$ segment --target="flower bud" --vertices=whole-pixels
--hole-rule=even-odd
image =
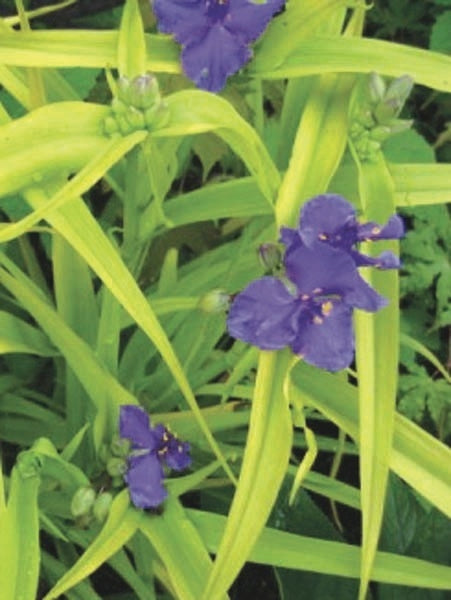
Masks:
[[[158,82],[154,75],[147,73],[136,77],[130,81],[127,77],[121,76],[118,81],[118,94],[120,99],[126,104],[135,108],[141,109],[145,110],[155,104],[159,104],[161,100],[159,89]]]
[[[380,142],[384,141],[389,137],[392,132],[391,128],[386,126],[377,126],[373,128],[370,132],[369,138],[376,141]]]
[[[75,493],[72,499],[70,508],[71,512],[74,517],[79,517],[85,515],[89,513],[92,507],[96,497],[96,494],[93,488],[85,486],[78,489]]]
[[[372,72],[369,77],[369,82],[368,87],[369,91],[369,95],[372,103],[376,103],[380,102],[383,98],[385,94],[386,90],[386,85],[383,79],[378,73]]]
[[[272,242],[268,242],[260,245],[258,252],[260,261],[262,265],[266,270],[271,272],[275,270],[280,266],[282,258],[280,249],[278,244]]]
[[[224,312],[228,308],[230,301],[230,296],[224,290],[216,289],[212,290],[200,298],[198,306],[201,310],[207,313],[217,313]]]
[[[109,459],[107,463],[106,469],[109,475],[113,477],[123,476],[127,470],[127,463],[125,459],[114,457]]]
[[[163,101],[156,104],[145,110],[144,114],[145,122],[148,128],[152,130],[155,130],[165,126],[168,123],[170,116],[169,108],[166,102]]]
[[[111,452],[115,457],[124,458],[128,456],[130,449],[130,440],[117,436],[112,439],[110,449],[111,447]]]
[[[102,492],[96,499],[93,505],[92,512],[97,521],[102,522],[105,520],[109,513],[111,505],[113,498],[112,494],[108,492]]]

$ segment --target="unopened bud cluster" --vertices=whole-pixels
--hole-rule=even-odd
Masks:
[[[169,109],[166,103],[162,100],[157,80],[153,75],[147,73],[131,80],[124,76],[120,77],[117,82],[117,93],[112,102],[112,114],[106,118],[104,124],[106,132],[110,135],[119,134],[126,135],[139,130],[156,130],[166,125],[169,119]]]
[[[103,522],[108,515],[113,498],[112,494],[106,491],[102,491],[98,493],[90,486],[83,486],[78,489],[72,498],[70,509],[73,517],[79,521],[81,525],[86,526],[94,519],[98,522]]]
[[[399,119],[398,117],[413,87],[413,79],[406,75],[393,80],[388,85],[377,73],[372,73],[356,87],[353,99],[350,118],[350,137],[354,147],[361,160],[371,161],[380,149],[383,142],[392,135],[403,131],[411,127],[413,121]]]
[[[130,445],[129,441],[115,436],[109,445],[104,445],[101,449],[100,458],[103,465],[102,472],[93,485],[88,485],[80,487],[75,493],[72,498],[70,508],[71,513],[81,527],[87,527],[94,521],[103,522],[108,515],[113,498],[113,494],[109,490],[113,490],[123,486],[123,475],[127,468],[127,459],[130,449]]]

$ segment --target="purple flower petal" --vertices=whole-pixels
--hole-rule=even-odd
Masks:
[[[167,492],[163,485],[163,481],[164,473],[156,453],[149,453],[141,456],[133,456],[129,458],[129,467],[125,477],[126,482],[129,488],[131,499],[134,505],[139,508],[154,508],[160,505],[167,496]]]
[[[165,460],[168,467],[173,470],[178,471],[185,469],[191,464],[191,458],[189,454],[190,448],[189,443],[180,441],[174,436],[170,434],[170,439],[167,445],[167,452],[165,455]]]
[[[296,244],[301,246],[302,242],[297,229],[286,227],[281,227],[279,241],[283,243],[286,247],[288,249]]]
[[[264,277],[249,284],[245,290],[236,296],[231,306],[227,322],[228,330],[231,336],[255,345],[262,349],[269,350],[280,349],[290,344],[294,339],[296,333],[298,312],[302,307],[295,297],[291,295],[284,284],[278,279],[271,277]]]
[[[158,443],[158,439],[149,425],[149,417],[145,410],[138,406],[132,405],[120,406],[119,432],[121,437],[129,439],[132,443],[132,448],[144,448],[151,451],[157,448]]]
[[[184,47],[182,54],[182,63],[185,74],[200,88],[213,92],[218,92],[223,88],[228,77],[240,69],[251,58],[251,51],[243,42],[233,35],[219,23],[214,23],[203,37],[194,40]]]
[[[352,250],[351,253],[357,267],[366,266],[373,266],[377,268],[384,269],[396,269],[400,268],[401,264],[399,259],[396,255],[389,251],[385,251],[381,253],[378,257],[371,257],[360,253],[356,251]]]
[[[358,241],[369,240],[374,241],[388,239],[398,239],[402,237],[405,232],[403,220],[397,215],[393,215],[388,221],[386,225],[382,227],[374,222],[369,222],[358,226],[357,231]]]
[[[158,30],[165,33],[172,33],[178,42],[185,44],[199,37],[203,37],[207,32],[209,25],[209,19],[206,12],[205,5],[205,0],[153,0],[153,9],[158,22]]]
[[[343,299],[347,304],[353,307],[370,312],[375,312],[388,305],[387,299],[379,294],[368,284],[367,284],[356,271],[356,278],[353,286],[345,291]]]
[[[354,207],[346,200],[341,196],[333,194],[323,194],[315,197],[309,201],[303,206],[300,217],[299,234],[304,244],[309,245],[319,240],[326,242],[334,241],[336,246],[340,246],[344,243],[350,247],[356,240],[355,230],[356,224]],[[348,240],[341,237],[347,234],[353,236]],[[343,239],[334,240],[337,235]]]
[[[328,314],[324,315],[322,319],[302,313],[298,328],[298,335],[291,346],[294,353],[302,356],[304,360],[310,364],[332,371],[337,371],[348,367],[352,361],[354,353],[354,340],[352,322],[352,308],[342,303],[336,303]]]
[[[229,4],[230,6],[227,16],[224,21],[224,26],[232,33],[239,36],[245,43],[249,43],[257,39],[264,31],[274,14],[280,10],[285,4],[285,0],[266,0],[266,2],[257,3],[250,0],[230,0]]]

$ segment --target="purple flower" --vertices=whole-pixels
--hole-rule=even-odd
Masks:
[[[375,258],[360,254],[354,247],[356,243],[363,241],[374,241],[388,239],[397,239],[403,236],[404,230],[402,219],[396,215],[392,216],[384,227],[372,222],[359,224],[356,218],[356,212],[353,206],[341,196],[333,194],[324,194],[311,199],[302,207],[298,229],[282,228],[281,233],[281,240],[287,247],[287,256],[300,245],[311,246],[319,241],[348,253],[354,261],[356,266],[373,266],[383,269],[391,269],[400,267],[399,259],[391,252],[385,251]]]
[[[399,267],[399,259],[389,251],[376,258],[365,256],[355,249],[356,243],[367,240],[395,239],[402,236],[404,231],[402,220],[395,215],[382,227],[375,223],[358,224],[354,207],[339,195],[325,194],[316,197],[306,203],[302,210],[299,229],[281,228],[281,241],[287,246],[284,257],[285,279],[264,277],[253,282],[235,298],[230,310],[227,324],[230,335],[266,350],[276,350],[288,346],[310,364],[333,371],[343,369],[352,362],[354,351],[354,340],[351,311],[355,308],[376,312],[388,302],[362,279],[356,267],[373,266],[384,269]]]
[[[290,251],[284,258],[287,278],[285,282],[274,277],[264,277],[249,284],[245,290],[236,296],[229,313],[227,324],[229,333],[234,337],[257,346],[265,350],[276,350],[289,345],[294,353],[303,357],[306,362],[331,371],[336,371],[346,367],[352,362],[354,351],[354,339],[352,321],[352,311],[354,307],[373,312],[385,306],[387,302],[361,278],[351,257],[340,249],[317,241],[308,246],[300,243],[290,247]]]
[[[173,34],[178,42],[183,45],[182,62],[184,73],[199,87],[216,93],[223,88],[228,77],[240,69],[251,57],[252,53],[248,45],[260,36],[275,13],[284,6],[285,0],[268,0],[261,2],[250,0],[153,0],[153,6],[160,31]]]
[[[131,452],[128,458],[128,468],[124,478],[129,488],[131,499],[134,505],[139,508],[153,508],[159,506],[167,496],[167,492],[163,484],[164,476],[163,464],[176,471],[185,469],[192,462],[189,453],[189,443],[181,442],[161,424],[152,427],[149,422],[149,416],[142,408],[132,405],[125,405],[120,408],[119,432],[121,437],[131,441]]]

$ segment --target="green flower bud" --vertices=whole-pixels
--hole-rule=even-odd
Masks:
[[[104,120],[104,129],[106,134],[108,135],[112,135],[118,132],[118,125],[116,119],[111,116],[107,116]]]
[[[382,100],[377,105],[374,110],[374,116],[379,123],[387,123],[388,121],[397,117],[401,111],[413,87],[413,79],[409,76],[405,75],[392,81],[389,86]]]
[[[412,124],[413,124],[413,120],[408,120],[395,119],[391,120],[389,125],[390,127],[390,131],[392,135],[398,133],[402,132],[410,128],[411,128]]]
[[[165,126],[168,122],[170,117],[170,112],[167,103],[163,102],[158,103],[153,106],[147,109],[144,114],[145,120],[147,127],[151,130],[155,130]]]
[[[143,113],[139,110],[131,106],[130,106],[126,115],[125,116],[130,126],[130,130],[133,131],[142,129],[146,129],[146,125]]]
[[[113,457],[108,460],[106,468],[108,473],[111,477],[118,477],[124,475],[127,470],[127,464],[126,460],[117,457]]]
[[[230,296],[224,290],[216,289],[212,290],[200,298],[198,306],[201,310],[207,313],[217,313],[224,312],[228,308],[230,300]]]
[[[146,109],[155,104],[159,104],[161,101],[161,96],[157,79],[151,74],[147,73],[147,74],[136,77],[132,82],[130,89],[131,104],[137,108]]]
[[[129,106],[120,99],[116,97],[114,97],[112,101],[111,105],[113,112],[117,115],[121,115],[126,114]]]
[[[370,99],[372,103],[377,103],[381,101],[384,97],[386,90],[386,85],[384,80],[378,73],[372,72],[369,76],[369,81],[368,86]]]
[[[127,77],[121,76],[118,80],[118,94],[120,99],[127,105],[140,109],[146,109],[156,104],[160,104],[161,98],[158,82],[155,76],[149,73],[136,77],[130,81]]]
[[[96,496],[96,494],[93,488],[85,486],[78,489],[75,493],[72,499],[70,508],[71,512],[74,517],[80,517],[85,515],[89,513],[94,503]]]
[[[370,132],[369,138],[376,141],[381,142],[385,140],[390,136],[391,132],[391,128],[386,126],[377,126],[373,128]]]
[[[108,492],[102,492],[96,499],[93,506],[92,510],[93,514],[97,521],[102,522],[105,520],[109,513],[111,505],[113,498],[112,494]]]
[[[265,269],[268,271],[273,271],[280,267],[282,257],[280,249],[277,243],[270,242],[261,244],[258,251],[260,261]]]
[[[115,436],[112,441],[110,446],[111,452],[115,457],[124,458],[128,456],[130,449],[130,445],[131,445],[129,440],[124,438],[120,438],[119,436]]]

